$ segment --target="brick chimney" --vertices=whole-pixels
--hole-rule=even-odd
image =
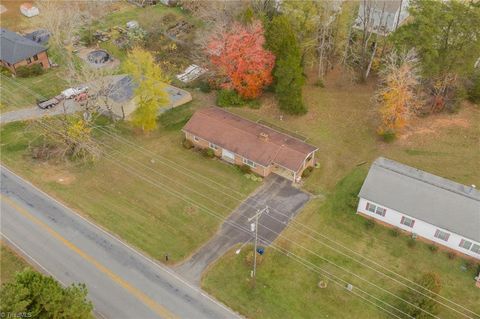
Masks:
[[[269,135],[267,133],[263,132],[262,131],[259,135],[259,139],[263,140],[264,141],[268,141],[269,139]]]

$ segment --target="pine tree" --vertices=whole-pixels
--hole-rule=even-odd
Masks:
[[[21,272],[17,273],[14,280],[3,285],[0,290],[0,312],[3,314],[9,314],[27,313],[33,318],[83,319],[91,318],[93,307],[92,303],[86,299],[87,290],[84,284],[74,284],[68,287],[64,288],[52,277],[47,277],[28,268]]]
[[[301,52],[295,35],[288,19],[284,16],[277,16],[269,23],[266,35],[267,39],[267,47],[277,56],[275,68],[273,72],[275,91],[281,109],[290,114],[304,114],[307,110],[302,100],[302,88],[304,81]]]

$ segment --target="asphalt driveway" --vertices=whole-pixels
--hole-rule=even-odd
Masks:
[[[227,252],[230,248],[237,244],[249,242],[253,240],[253,234],[249,232],[245,232],[231,225],[233,223],[249,230],[250,224],[247,219],[255,214],[257,209],[261,209],[268,205],[270,209],[270,214],[263,214],[258,223],[266,227],[259,226],[258,231],[259,238],[263,238],[261,245],[268,246],[287,225],[289,221],[293,218],[308,201],[311,196],[292,186],[291,182],[279,176],[273,174],[265,179],[264,185],[256,192],[242,203],[228,218],[216,235],[187,260],[176,268],[176,271],[192,283],[199,285],[202,274],[207,267],[217,259]]]

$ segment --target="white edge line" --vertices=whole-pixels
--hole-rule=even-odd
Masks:
[[[68,287],[68,285],[59,279],[43,266],[33,257],[20,247],[12,240],[7,236],[4,233],[0,232],[1,238],[2,236],[5,241],[6,239],[7,245],[15,246],[14,247],[14,249],[18,251],[24,258],[37,265],[41,270],[42,271],[56,280],[61,283],[64,287]],[[93,312],[97,314],[101,317],[106,319],[107,317],[99,311],[94,308],[96,307],[93,307]],[[92,304],[94,305],[93,301]]]
[[[215,299],[207,293],[200,288],[193,285],[178,275],[177,273],[163,265],[160,264],[129,245],[121,239],[114,235],[109,232],[102,227],[94,223],[67,206],[42,190],[27,180],[15,173],[4,165],[0,163],[0,167],[8,172],[25,183],[29,185],[37,191],[61,206],[68,211],[79,217],[86,222],[120,243],[161,270],[165,272],[176,279],[181,282],[188,287],[201,294],[201,295],[217,305],[221,307],[237,317],[238,318],[245,318],[222,303]]]

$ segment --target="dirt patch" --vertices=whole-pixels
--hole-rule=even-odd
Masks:
[[[44,180],[48,182],[54,182],[63,185],[67,186],[73,183],[76,179],[75,175],[71,173],[66,170],[60,169],[48,163],[43,163],[38,165],[35,169],[37,174],[41,175]]]

